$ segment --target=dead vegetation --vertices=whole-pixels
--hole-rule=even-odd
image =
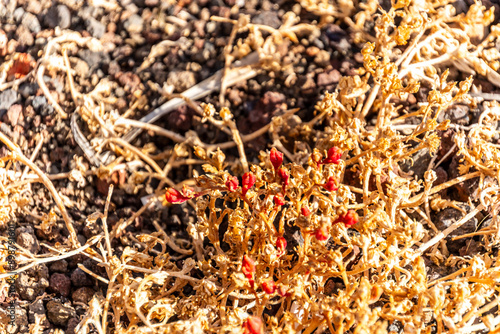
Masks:
[[[74,86],[71,54],[83,47],[100,48],[98,41],[64,31],[49,43],[39,64],[30,74],[43,87],[44,69],[65,72],[76,110],[63,110],[47,91],[46,96],[62,118],[73,112],[85,122],[91,134],[78,143],[89,159],[96,159],[93,171],[75,169],[67,176],[82,180],[86,172],[104,176],[125,168],[134,171],[123,187],[130,195],[154,178],[161,181],[153,196],[144,199],[144,206],[127,220],[108,228],[107,220],[112,188],[104,211],[87,218],[88,225],[102,220],[103,233],[80,245],[50,175],[45,175],[2,133],[0,139],[10,149],[10,155],[2,159],[0,220],[4,225],[12,215],[21,214],[31,182],[42,182],[49,189],[70,234],[68,242],[51,249],[51,255],[36,256],[23,249],[18,254],[20,270],[80,253],[104,266],[106,275],[90,274],[108,286],[105,295],[95,295],[77,329],[79,333],[161,333],[388,333],[388,324],[399,320],[406,333],[455,333],[496,332],[500,325],[497,257],[499,234],[500,147],[498,141],[499,102],[477,99],[468,94],[475,76],[486,78],[493,85],[500,87],[498,42],[500,26],[493,24],[493,7],[488,10],[480,3],[472,5],[466,13],[455,15],[455,8],[446,1],[396,1],[387,12],[370,0],[356,8],[346,2],[299,1],[300,7],[320,17],[318,25],[302,23],[291,11],[279,29],[251,23],[245,15],[236,21],[213,17],[234,24],[223,70],[196,89],[221,89],[220,102],[223,106],[225,88],[260,71],[284,71],[293,83],[294,73],[280,59],[278,44],[296,43],[301,35],[313,33],[325,22],[344,19],[360,41],[367,41],[362,51],[364,64],[353,76],[342,77],[335,91],[326,94],[317,104],[315,118],[305,123],[290,110],[274,118],[270,124],[250,135],[241,135],[230,109],[196,104],[197,94],[185,94],[159,110],[163,115],[182,103],[189,103],[206,122],[226,133],[233,141],[217,144],[204,144],[192,130],[183,136],[148,123],[158,119],[155,115],[136,121],[128,118],[129,113],[105,112],[104,105],[112,99],[107,81],[102,81],[86,95]],[[118,257],[110,245],[137,217],[160,201],[165,205],[190,205],[196,212],[197,222],[188,226],[189,238],[177,238],[155,223],[156,233],[136,235],[138,248],[129,247]],[[162,163],[152,158],[153,146],[134,147],[130,128],[148,130],[178,143]],[[478,121],[469,127],[438,118],[457,103],[479,109]],[[267,132],[275,149],[261,153],[259,165],[247,161],[244,144]],[[400,167],[422,150],[429,150],[432,158],[423,175],[409,175]],[[478,236],[483,251],[463,256],[449,252],[447,243]],[[443,197],[444,191],[469,180],[477,180],[477,186],[464,203]],[[436,168],[451,156],[459,157],[458,176],[436,185]],[[203,164],[203,176],[194,171],[181,185],[168,178],[170,170],[186,164]],[[462,217],[441,230],[433,213],[454,207],[463,212]],[[474,232],[449,238],[461,226],[476,217],[491,218]],[[454,145],[445,152],[440,152],[442,133],[450,128],[454,133]],[[427,98],[410,111],[407,96],[420,92]],[[430,280],[430,267],[447,266],[450,274]],[[223,150],[237,146],[239,157],[227,162]],[[16,163],[27,165],[32,171],[20,175],[9,168]],[[470,76],[458,82],[449,80],[450,72],[458,70]],[[56,213],[47,211],[42,224],[48,231]],[[31,325],[32,333],[42,333],[40,322]],[[374,24],[372,35],[365,26]],[[245,66],[232,66],[239,59]],[[139,92],[136,105],[143,102]],[[246,38],[235,38],[241,31]],[[248,58],[255,51],[259,58]],[[9,289],[3,280],[1,289]]]

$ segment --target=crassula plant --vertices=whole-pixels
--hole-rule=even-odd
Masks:
[[[241,328],[247,333],[263,333],[263,323],[261,318],[274,297],[288,298],[301,293],[298,282],[319,269],[305,260],[312,248],[326,255],[334,243],[360,220],[356,211],[349,208],[349,201],[352,197],[349,188],[338,179],[343,173],[342,150],[334,145],[322,153],[316,150],[311,154],[308,164],[285,163],[283,153],[274,147],[266,154],[260,165],[254,165],[240,177],[224,169],[225,155],[219,150],[210,157],[201,148],[196,148],[197,155],[209,163],[202,166],[206,173],[196,178],[197,188],[167,189],[165,197],[168,202],[176,205],[193,199],[198,219],[195,229],[199,237],[204,236],[199,242],[209,242],[213,248],[213,255],[210,259],[199,253],[199,268],[207,277],[224,271],[224,277],[217,278],[225,293],[253,294],[256,298],[257,306],[246,321],[242,322]],[[297,243],[291,236],[294,229],[299,231],[301,242]],[[326,241],[331,238],[333,243],[327,247]]]

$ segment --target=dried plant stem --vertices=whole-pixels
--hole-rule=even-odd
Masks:
[[[43,134],[40,134],[37,144],[30,158],[30,161],[33,163],[40,150],[44,140]],[[20,181],[23,181],[27,174],[29,170],[29,168],[30,167],[26,166],[20,178]]]
[[[102,236],[98,236],[89,240],[85,245],[68,252],[59,255],[43,258],[34,258],[33,262],[27,265],[17,269],[11,272],[0,274],[0,279],[4,279],[14,274],[17,274],[25,271],[37,265],[44,263],[52,262],[60,260],[79,254],[84,253],[85,250],[98,242]]]
[[[109,209],[109,207],[114,187],[112,183],[109,187],[108,193],[105,206],[104,215],[101,220],[102,220],[104,233],[105,237],[106,245],[108,252],[108,256],[110,259],[113,255],[113,250],[112,250],[110,238],[108,229],[107,220]]]
[[[163,176],[163,171],[154,160],[149,157],[149,156],[138,149],[124,140],[120,138],[115,137],[111,137],[107,139],[108,141],[113,142],[129,150],[136,155],[142,159],[152,167],[159,175]]]
[[[372,89],[369,96],[368,97],[363,106],[363,108],[360,115],[356,117],[361,119],[365,119],[369,112],[377,96],[378,92],[380,88],[380,84],[376,84]]]
[[[37,73],[37,82],[39,86],[47,99],[54,108],[58,112],[62,119],[66,119],[68,116],[67,114],[61,107],[54,98],[47,87],[45,83],[43,78],[45,70],[45,66],[42,62],[39,67]]]
[[[230,120],[230,121],[226,122],[230,129],[232,133],[233,137],[233,139],[238,149],[239,155],[243,170],[246,174],[249,170],[248,162],[246,156],[242,139],[236,125],[234,121]]]
[[[103,308],[102,323],[101,325],[103,333],[106,333],[107,322],[107,316],[111,298],[113,291],[114,284],[118,274],[114,274],[112,268],[108,265],[106,268],[109,276],[111,273],[111,277],[108,283],[106,297]]]
[[[128,219],[124,222],[116,225],[115,226],[110,234],[110,238],[112,239],[121,235],[122,232],[138,217],[150,207],[154,204],[150,202],[144,205]]]
[[[6,190],[16,188],[25,184],[39,182],[43,182],[42,178],[32,174],[28,174],[28,175],[24,177],[28,177],[29,178],[23,180],[12,183],[7,186],[6,185]],[[70,176],[71,172],[63,172],[65,173],[49,174],[45,176],[50,180],[55,180],[66,179]],[[86,176],[95,174],[95,172],[93,171],[87,171],[82,175]]]
[[[187,142],[192,145],[185,137],[172,131],[170,131],[156,125],[134,120],[123,118],[119,118],[114,125],[115,127],[124,126],[131,126],[154,132],[157,134],[164,136],[178,143]],[[242,143],[251,141],[263,135],[268,132],[272,124],[272,122],[249,134],[243,135],[240,134]],[[207,144],[200,141],[193,144],[203,147],[208,151],[212,151],[218,148],[223,149],[231,148],[237,146],[236,142],[232,141],[216,144]],[[280,118],[285,119],[297,112],[300,109],[296,108],[295,109],[287,110],[283,115],[274,117],[273,120],[276,118]]]
[[[212,76],[187,90],[182,93],[182,98],[175,98],[170,100],[147,115],[141,118],[140,121],[146,123],[152,123],[164,116],[185,103],[185,99],[195,100],[208,95],[214,91],[220,89],[220,82],[222,75],[222,70],[220,70]],[[258,54],[255,52],[250,54],[240,61],[234,64],[239,67],[228,70],[226,77],[226,83],[228,87],[242,81],[247,80],[255,76],[258,72],[250,66],[258,64],[259,58]],[[129,142],[139,135],[142,129],[133,129],[122,138],[126,141]]]
[[[79,269],[80,269],[91,276],[100,281],[106,284],[109,284],[110,282],[110,281],[96,274],[90,270],[86,268],[83,264],[80,263],[77,265]]]
[[[67,228],[69,232],[70,241],[74,247],[79,247],[81,246],[77,238],[76,232],[73,227],[72,220],[67,212],[64,204],[53,184],[47,176],[31,161],[23,154],[19,147],[14,144],[6,135],[0,132],[0,140],[12,151],[13,159],[21,162],[26,165],[34,171],[40,178],[44,184],[50,192],[60,210],[64,220]]]
[[[437,235],[427,242],[420,246],[418,250],[411,255],[406,261],[413,261],[416,257],[420,256],[429,248],[434,245],[447,236],[452,232],[471,219],[478,213],[486,208],[480,203],[478,206],[461,219],[451,225],[443,231],[438,233]]]
[[[430,189],[430,191],[426,194],[429,196],[433,194],[437,193],[441,191],[458,183],[460,183],[473,178],[481,176],[483,174],[479,171],[461,176],[436,186]],[[417,206],[416,203],[420,202],[424,197],[425,192],[414,196],[408,200],[409,201],[402,206],[406,208],[413,207]]]
[[[176,252],[185,255],[189,255],[193,254],[193,251],[180,248],[167,234],[164,229],[159,226],[158,222],[154,221],[153,220],[153,224],[157,230],[161,232],[165,239],[165,241],[169,247],[173,249]]]

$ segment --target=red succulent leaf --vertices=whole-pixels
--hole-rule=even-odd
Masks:
[[[338,148],[337,147],[333,147],[328,150],[327,157],[321,162],[324,164],[330,164],[328,163],[338,164],[340,159],[342,155],[342,151]]]
[[[302,215],[306,217],[310,215],[311,212],[310,211],[308,207],[307,206],[303,206],[301,209],[301,211]]]
[[[237,177],[235,176],[231,177],[229,177],[225,184],[229,191],[232,192],[236,191],[237,187],[238,189],[239,182]]]
[[[263,324],[261,318],[253,316],[251,316],[247,318],[247,320],[243,323],[244,333],[245,334],[262,334],[264,333],[263,328]]]
[[[276,284],[272,279],[270,280],[264,281],[262,284],[262,288],[264,292],[265,292],[268,294],[273,294],[276,290]]]
[[[337,183],[334,177],[332,176],[333,177],[329,177],[328,181],[323,185],[324,188],[329,191],[336,191],[338,188]]]
[[[359,218],[358,214],[353,210],[350,210],[345,214],[340,215],[334,223],[342,223],[347,227],[349,227],[357,223]]]
[[[173,204],[182,203],[193,197],[187,196],[186,196],[177,190],[173,188],[169,188],[166,192],[165,197],[167,201],[168,202]]]
[[[280,255],[286,252],[287,243],[286,239],[282,236],[279,236],[277,239],[276,244],[276,248],[278,251]]]
[[[279,193],[274,196],[274,203],[279,206],[281,206],[285,204],[285,199],[283,194],[281,193]]]
[[[247,191],[254,185],[256,181],[256,177],[250,172],[246,172],[242,177],[242,191],[243,195],[246,195]]]
[[[278,171],[278,176],[280,177],[282,186],[285,192],[286,187],[289,183],[289,176],[290,176],[288,171],[285,167],[281,167]]]
[[[329,236],[328,230],[326,226],[322,226],[315,231],[314,234],[317,240],[321,241],[325,241],[328,240]]]
[[[278,294],[282,297],[287,297],[291,295],[291,293],[287,291],[289,290],[287,286],[281,285],[277,287],[277,290]]]
[[[270,159],[273,166],[276,171],[282,163],[283,161],[283,153],[279,152],[276,148],[273,147],[271,150],[270,155]]]
[[[244,274],[248,279],[252,279],[253,274],[255,271],[255,262],[251,258],[246,255],[244,255],[242,262],[242,271]]]

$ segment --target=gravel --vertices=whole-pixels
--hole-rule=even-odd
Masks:
[[[63,305],[60,301],[54,300],[50,300],[47,304],[47,315],[49,320],[54,324],[60,326],[66,326],[69,319],[76,316],[76,313],[73,307]]]
[[[45,24],[51,28],[59,27],[62,29],[66,29],[70,27],[71,23],[71,13],[67,6],[63,5],[59,5],[54,7],[50,7],[44,17]]]

